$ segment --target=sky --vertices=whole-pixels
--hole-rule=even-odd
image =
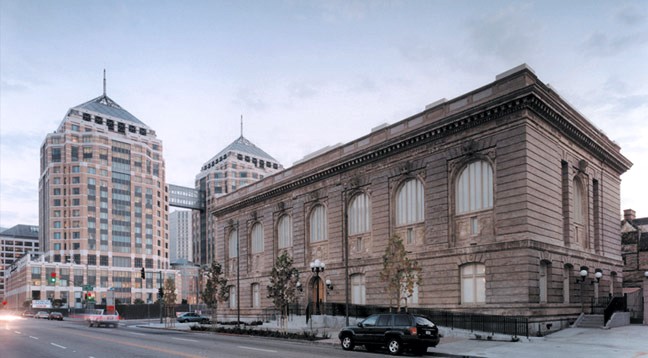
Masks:
[[[632,168],[621,177],[621,209],[636,209],[638,217],[648,217],[648,124],[648,1],[496,1],[414,1],[349,0],[177,1],[154,0],[101,1],[0,0],[0,227],[38,223],[39,149],[48,133],[55,131],[69,109],[103,94],[103,69],[107,73],[107,95],[154,130],[164,144],[167,183],[192,187],[202,165],[241,134],[240,119],[243,115],[243,135],[287,167],[307,155],[326,146],[352,141],[384,123],[393,123],[422,111],[426,105],[443,98],[453,98],[494,81],[496,75],[526,62],[543,82],[550,84],[560,95],[622,148],[620,152],[633,162]]]

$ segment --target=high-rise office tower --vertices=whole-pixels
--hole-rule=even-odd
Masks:
[[[214,198],[231,193],[242,187],[251,184],[268,176],[283,170],[283,167],[278,161],[244,137],[241,129],[241,136],[214,156],[202,166],[200,172],[195,179],[196,189],[203,191],[206,195],[206,211],[194,211],[192,223],[193,227],[193,254],[194,262],[201,264],[209,264],[213,260],[215,253],[213,229],[214,223],[209,214],[215,205]]]
[[[162,143],[153,130],[106,95],[104,79],[104,94],[70,109],[55,132],[48,134],[41,148],[41,173],[39,185],[40,217],[40,249],[45,252],[45,261],[76,265],[76,269],[61,267],[59,274],[62,286],[64,281],[79,283],[95,288],[99,294],[110,287],[121,302],[131,302],[136,299],[146,300],[156,290],[150,273],[146,285],[140,280],[141,267],[158,271],[169,268],[167,227],[168,205]],[[60,295],[69,295],[68,291]]]
[[[191,225],[192,215],[191,211],[185,210],[177,210],[169,213],[169,226],[170,260],[172,263],[179,260],[193,261],[192,248],[192,227]]]

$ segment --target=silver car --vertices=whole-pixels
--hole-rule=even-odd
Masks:
[[[34,318],[39,319],[48,319],[49,317],[49,313],[45,311],[38,311],[34,316]]]

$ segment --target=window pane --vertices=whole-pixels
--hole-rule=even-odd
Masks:
[[[310,221],[310,236],[311,242],[316,242],[326,240],[327,236],[326,227],[326,213],[325,208],[321,205],[317,205],[314,209],[311,214]]]
[[[421,222],[424,218],[424,192],[422,183],[415,179],[410,179],[404,183],[398,190],[396,200],[396,225],[403,225]]]
[[[263,236],[263,229],[261,224],[258,223],[253,226],[252,231],[252,253],[258,253],[263,252],[264,248],[263,241],[264,237]]]
[[[229,239],[229,258],[233,258],[237,257],[237,252],[238,254],[237,247],[237,230],[233,230],[230,232]]]
[[[456,190],[456,209],[458,214],[487,209],[492,208],[493,202],[493,175],[491,165],[485,161],[479,161],[468,164],[461,173],[457,181]]]
[[[369,200],[367,194],[361,194],[354,197],[349,207],[349,235],[355,235],[367,232],[369,231],[370,223]]]
[[[291,219],[289,215],[285,215],[280,218],[278,225],[278,244],[279,248],[287,248],[292,246],[292,240]]]

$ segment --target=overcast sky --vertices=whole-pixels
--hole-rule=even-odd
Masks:
[[[107,95],[154,130],[164,143],[167,183],[192,187],[201,165],[240,135],[240,115],[244,117],[244,136],[288,167],[304,156],[323,147],[354,140],[384,122],[393,123],[423,110],[426,105],[444,97],[450,99],[494,81],[496,75],[520,64],[528,63],[543,82],[550,84],[581,113],[622,147],[622,153],[635,164],[623,177],[621,209],[634,208],[640,217],[648,217],[648,124],[648,1],[350,1],[268,1],[74,1],[0,0],[0,226],[6,228],[18,224],[38,224],[39,149],[47,133],[56,130],[67,110],[102,94],[102,70],[107,69]]]

